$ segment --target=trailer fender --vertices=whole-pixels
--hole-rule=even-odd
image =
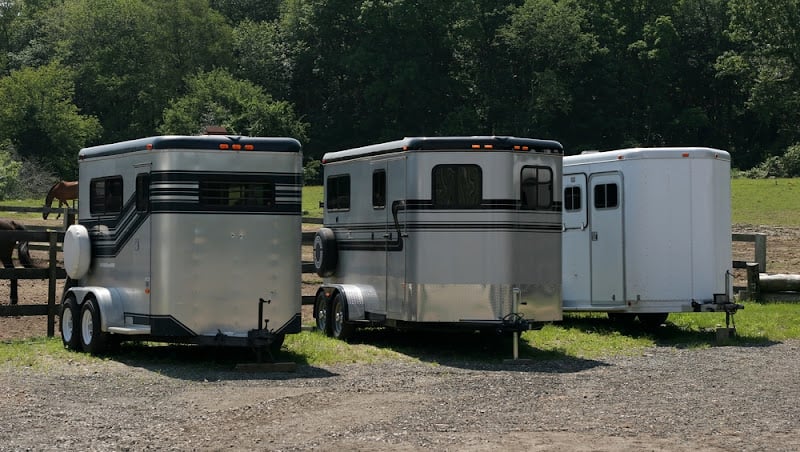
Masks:
[[[335,272],[336,267],[338,263],[338,251],[334,232],[332,229],[323,227],[318,230],[315,235],[313,245],[314,264],[316,272],[319,276],[324,277],[332,276]]]
[[[107,332],[109,327],[119,327],[124,326],[124,310],[121,296],[116,288],[110,288],[89,286],[87,287],[71,287],[65,294],[65,298],[70,293],[74,295],[80,307],[92,295],[97,302],[100,309],[101,331]]]
[[[342,285],[326,285],[324,289],[329,289],[331,294],[341,293],[346,301],[348,310],[347,312],[349,321],[362,320],[366,320],[366,306],[370,305],[374,306],[378,304],[377,293],[372,286],[364,285],[351,285],[346,284]]]
[[[78,280],[86,274],[91,264],[91,248],[89,235],[87,229],[82,225],[70,225],[65,234],[63,241],[63,250],[64,268],[68,276],[72,279]]]

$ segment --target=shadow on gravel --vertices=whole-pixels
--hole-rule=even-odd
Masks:
[[[262,380],[289,380],[305,378],[326,378],[338,375],[324,369],[307,365],[298,365],[293,372],[269,371],[248,372],[235,369],[237,364],[255,363],[255,353],[248,348],[234,347],[213,347],[173,344],[156,344],[131,342],[120,345],[118,350],[107,356],[108,359],[133,367],[140,367],[156,373],[179,379],[197,381]],[[299,362],[303,361],[292,353],[282,350],[275,358],[275,362]]]
[[[737,333],[722,341],[718,341],[715,329],[706,329],[700,330],[677,326],[669,321],[657,327],[649,327],[638,322],[616,322],[607,318],[571,316],[565,316],[563,321],[557,324],[566,329],[576,329],[583,332],[595,334],[601,336],[606,335],[621,334],[633,338],[649,338],[654,340],[657,346],[681,348],[689,348],[709,346],[765,347],[775,345],[779,343],[760,336],[748,336]]]
[[[513,361],[513,344],[511,335],[500,335],[484,332],[401,330],[375,328],[373,329],[358,329],[348,341],[351,344],[365,344],[389,350],[424,361],[446,366],[483,371],[506,371],[558,373],[574,373],[600,366],[607,366],[605,362],[571,356],[561,352],[540,350],[530,345],[528,341],[520,339],[518,350],[519,361]]]

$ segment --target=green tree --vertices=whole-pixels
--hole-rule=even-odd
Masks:
[[[800,141],[800,0],[730,0],[730,36],[740,47],[721,58],[718,65],[721,75],[735,78],[743,85],[748,98],[746,106],[757,115],[758,121],[776,134],[772,142],[762,142],[760,147],[766,147],[774,153],[779,153],[788,145]]]
[[[249,82],[235,79],[223,69],[217,69],[207,73],[201,73],[187,80],[187,94],[171,102],[164,112],[164,121],[158,131],[165,134],[197,134],[210,125],[224,126],[230,133],[254,136],[286,136],[295,138],[303,142],[307,139],[307,124],[298,119],[291,105],[285,101],[275,101],[259,87]]]
[[[228,65],[232,40],[231,31],[223,16],[211,9],[207,0],[177,0],[166,2],[159,0],[75,0],[62,3],[51,9],[47,20],[48,42],[57,43],[55,56],[76,71],[76,102],[88,112],[100,118],[104,127],[103,141],[114,141],[152,134],[160,122],[163,109],[170,99],[181,95],[184,78],[200,69],[210,69],[216,65]]]
[[[572,94],[574,85],[578,80],[578,68],[600,50],[596,38],[588,29],[586,12],[576,1],[526,0],[523,4],[513,9],[508,24],[498,29],[498,41],[501,45],[501,50],[507,50],[508,60],[498,71],[508,70],[507,78],[498,82],[498,89],[505,87],[508,91],[497,97],[504,103],[495,106],[493,115],[502,126],[501,131],[525,135],[542,134],[553,136],[557,128],[556,124],[572,110],[574,99]]]
[[[57,64],[53,63],[39,68],[25,68],[0,79],[0,135],[9,139],[21,157],[39,159],[47,162],[53,167],[49,168],[64,178],[74,178],[77,170],[77,154],[80,149],[100,135],[101,129],[99,122],[95,117],[80,114],[77,106],[73,103],[74,85],[73,80],[74,74],[69,70]]]

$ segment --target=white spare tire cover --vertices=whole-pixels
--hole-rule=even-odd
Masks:
[[[86,274],[90,266],[91,260],[91,249],[89,235],[87,229],[81,225],[71,225],[66,231],[63,244],[64,267],[67,274],[71,279],[80,279]]]

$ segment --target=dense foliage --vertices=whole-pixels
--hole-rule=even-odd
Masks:
[[[326,151],[414,135],[501,134],[557,139],[571,152],[629,146],[694,145],[728,149],[740,169],[780,166],[781,176],[800,170],[797,160],[800,126],[800,0],[171,0],[12,0],[0,2],[0,144],[17,159],[36,158],[62,178],[75,178],[75,154],[83,146],[162,133],[196,133],[208,124],[224,125],[238,134],[291,135],[303,141],[308,157],[318,157]]]

